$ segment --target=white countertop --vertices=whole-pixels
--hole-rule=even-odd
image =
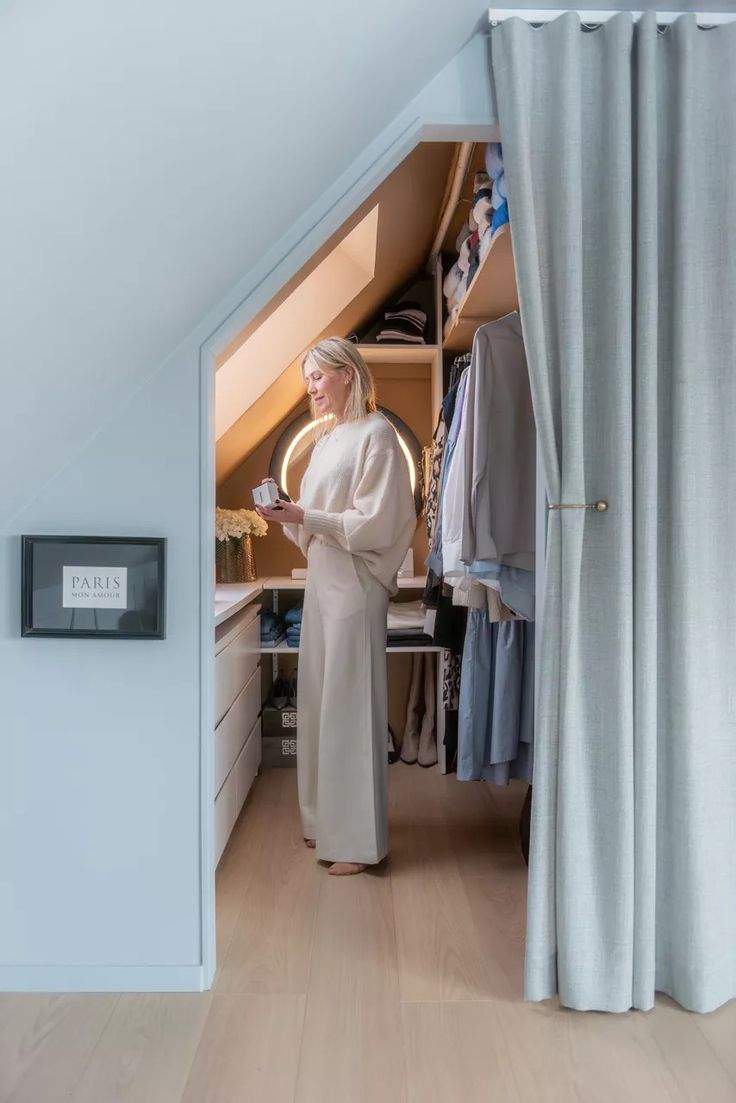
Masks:
[[[263,590],[263,584],[261,580],[250,583],[217,584],[215,590],[215,626],[218,626],[256,598]]]
[[[215,593],[215,626],[217,627],[252,601],[266,589],[305,589],[305,579],[293,579],[288,576],[268,576],[251,583],[216,584]],[[398,578],[399,589],[423,589],[426,580],[424,576]]]
[[[266,576],[262,581],[262,589],[305,589],[305,579],[295,579],[290,576]],[[426,576],[410,576],[408,577],[398,577],[397,584],[399,589],[423,589],[426,582]]]

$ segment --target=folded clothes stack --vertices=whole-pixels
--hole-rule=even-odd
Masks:
[[[385,323],[375,339],[379,342],[424,344],[427,321],[427,314],[417,302],[405,300],[391,306],[384,312]]]
[[[470,216],[461,229],[455,244],[458,255],[457,260],[447,273],[443,285],[443,290],[446,297],[449,327],[457,316],[462,302],[483,260],[490,249],[496,233],[505,224],[509,222],[509,212],[501,143],[489,143],[485,150],[485,170],[475,174]]]
[[[387,646],[421,647],[432,644],[432,637],[424,633],[425,613],[419,600],[412,602],[390,602],[387,620]]]
[[[509,213],[506,182],[503,158],[502,145],[498,143],[489,143],[486,149],[485,159],[487,172],[493,182],[492,191],[492,214],[490,228],[492,236],[503,225],[509,222]]]
[[[284,619],[286,623],[286,641],[289,647],[295,648],[299,648],[300,644],[301,628],[303,609],[303,602],[300,601],[297,605],[291,608],[285,615]]]
[[[403,633],[397,630],[389,630],[387,636],[387,645],[390,647],[423,647],[430,646],[434,643],[432,637],[422,632]]]
[[[286,638],[286,625],[283,618],[267,609],[263,609],[261,614],[260,633],[262,646],[276,646]]]

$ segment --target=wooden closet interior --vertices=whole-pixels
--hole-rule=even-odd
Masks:
[[[475,174],[484,167],[484,143],[420,143],[226,349],[217,362],[217,505],[226,508],[252,508],[251,489],[267,475],[276,443],[294,418],[309,409],[299,366],[304,350],[325,336],[354,337],[375,378],[378,403],[404,420],[423,448],[429,448],[454,357],[470,350],[477,327],[519,308],[509,225],[497,230],[454,319],[448,322],[442,289],[444,274],[456,259],[456,238],[471,209]],[[254,605],[248,605],[217,628],[216,647],[216,749],[216,779],[216,849],[218,859],[260,763],[260,713],[277,675],[296,671],[298,653],[287,646],[258,647]],[[282,613],[302,596],[304,581],[291,578],[293,569],[306,567],[300,552],[273,524],[265,537],[253,541],[258,572],[259,602]],[[375,340],[387,305],[402,299],[416,300],[428,314],[426,344],[389,344]],[[411,668],[411,648],[389,648],[389,692],[389,722],[395,732],[403,729]],[[418,600],[424,587],[428,541],[423,517],[419,517],[413,542],[414,577],[400,579],[399,600]],[[441,648],[432,648],[436,658],[438,769],[446,771],[441,689],[444,657]],[[291,490],[294,497],[308,458],[306,454],[290,468]],[[224,694],[219,694],[219,669],[235,671]],[[276,347],[291,351],[287,362],[271,363]],[[241,658],[226,655],[240,641]]]

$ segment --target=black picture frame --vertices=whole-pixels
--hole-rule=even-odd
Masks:
[[[166,539],[161,537],[115,537],[23,535],[21,539],[21,636],[110,639],[165,639],[165,597]]]

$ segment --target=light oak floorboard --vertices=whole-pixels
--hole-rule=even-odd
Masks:
[[[506,1004],[499,1017],[508,1057],[521,1099],[533,1098],[541,1103],[557,1103],[560,1099],[601,1103],[620,1103],[624,1099],[642,1103],[734,1103],[734,1084],[699,1032],[691,1015],[661,1003],[652,1012],[618,1015],[566,1011],[551,1003],[544,1005]]]
[[[0,995],[0,1100],[4,1103],[57,1103],[68,1098],[83,1072],[116,1006],[118,995]]]
[[[274,779],[264,775],[264,788],[273,798],[265,808],[265,799],[258,811],[257,821],[242,848],[242,862],[247,868],[239,913],[216,983],[216,991],[223,993],[306,994],[319,887],[322,874],[313,852],[307,849],[301,835],[297,798],[295,770],[269,771],[283,777]]]
[[[402,1043],[395,934],[391,897],[391,883],[386,871],[382,869],[355,876],[334,879],[325,873],[321,887],[296,1097],[297,1103],[404,1103],[406,1096],[404,1052]]]
[[[210,994],[159,994],[129,995],[122,995],[86,1070],[72,1097],[73,1103],[179,1103],[212,1000]]]
[[[518,1093],[503,1042],[499,1023],[502,1007],[491,1002],[462,1001],[453,1003],[406,1003],[402,1004],[404,1036],[407,1056],[409,1091],[409,1103],[449,1103],[456,1100],[465,1103],[530,1103],[538,1097],[531,1095],[522,1100]]]
[[[696,1021],[698,1027],[736,1084],[736,998],[722,1008],[710,1014],[699,1016]],[[736,1099],[736,1090],[733,1097]]]
[[[354,878],[332,879],[300,842],[295,771],[266,771],[257,781],[218,870],[218,936],[224,959],[213,995],[0,995],[0,1103],[282,1103],[476,1103],[734,1103],[736,1099],[736,1001],[709,1016],[693,1016],[664,998],[651,1013],[620,1016],[566,1011],[553,1002],[526,1005],[521,999],[527,874],[519,855],[518,816],[525,789],[466,785],[432,771],[397,765],[390,769],[391,856],[386,866]]]
[[[409,1001],[474,1000],[491,998],[499,992],[494,970],[478,931],[465,889],[456,854],[450,839],[444,804],[444,792],[449,782],[458,784],[454,778],[443,778],[435,772],[398,763],[390,772],[391,845],[390,868],[395,913],[401,998]]]
[[[242,907],[252,869],[252,852],[260,846],[259,832],[262,840],[264,830],[272,821],[280,802],[280,794],[287,780],[282,776],[286,771],[272,770],[256,778],[216,870],[217,971],[216,980],[222,968]]]
[[[181,1103],[293,1103],[295,1082],[304,1012],[305,997],[282,995],[228,995],[215,993]]]
[[[492,973],[492,994],[494,998],[517,999],[523,990],[527,888],[528,878],[519,840],[519,819],[527,785],[513,783],[509,788],[496,790],[484,783],[457,783],[444,789],[444,805],[449,837],[475,924],[483,955]]]

